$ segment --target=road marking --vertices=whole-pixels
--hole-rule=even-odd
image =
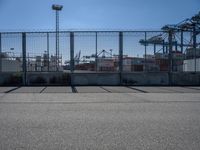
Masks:
[[[109,93],[113,93],[111,91],[101,86],[99,87],[101,88],[107,92]]]
[[[40,92],[41,93],[48,87],[44,87]]]
[[[149,92],[135,88],[128,86],[126,87],[129,88],[143,93],[149,93]]]
[[[10,90],[4,92],[6,93],[9,93],[16,90],[20,88],[21,87],[17,87]]]
[[[78,93],[78,92],[75,86],[71,86],[72,90],[72,93]]]

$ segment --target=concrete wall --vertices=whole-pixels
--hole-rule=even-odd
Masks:
[[[11,74],[9,73],[0,73],[0,85],[2,85],[8,80],[9,80]]]
[[[20,73],[18,73],[5,72],[1,73],[0,74],[0,85],[22,85],[22,73],[18,72]]]
[[[184,72],[180,73],[172,73],[172,85],[200,85],[200,73],[188,72]]]
[[[169,76],[167,72],[162,72],[164,73],[158,72],[149,72],[147,73],[124,73],[120,75],[119,73],[76,73],[72,75],[73,85],[120,85],[120,79],[122,84],[123,85],[170,85]],[[181,72],[179,73],[172,73],[171,76],[172,76],[171,81],[171,85],[200,85],[200,73],[185,73]]]
[[[75,74],[71,74],[72,84],[75,85],[119,85],[120,83],[120,77],[118,73],[73,73]]]
[[[70,76],[71,75],[61,72],[28,72],[27,75],[27,85],[69,85],[71,81]]]
[[[170,85],[168,73],[160,73],[156,72],[148,73],[124,73],[120,75],[119,73],[78,73],[68,74],[60,72],[54,73],[56,72],[41,72],[36,72],[30,73],[31,72],[27,73],[27,84],[30,85],[68,85],[72,84],[70,83],[71,81],[73,85],[120,85],[120,80],[123,86],[124,85]],[[180,73],[172,73],[171,76],[171,81],[172,85],[200,85],[200,73],[182,72]],[[7,83],[12,84],[12,81],[16,86],[16,83],[20,85],[20,84],[21,83],[16,81],[22,73],[0,73],[0,85],[4,85]],[[45,79],[45,83],[35,83],[35,81],[39,78],[37,77]],[[55,78],[55,83],[51,81]],[[10,82],[11,78],[13,80]]]
[[[123,73],[122,76],[122,84],[125,85],[168,85],[169,83],[168,73],[160,73],[154,72],[150,73],[150,72],[148,73]]]

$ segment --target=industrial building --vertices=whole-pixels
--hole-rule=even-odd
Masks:
[[[38,56],[32,57],[33,58],[28,57],[27,67],[27,71],[31,71],[29,72],[34,71],[57,71],[57,64],[56,66],[57,61],[55,60],[57,60],[56,56],[51,56],[49,60],[48,57],[48,55],[47,54],[43,54],[43,58],[42,56]],[[61,67],[59,64],[58,71],[63,71],[62,65]],[[60,60],[59,58],[59,63],[61,63]]]
[[[21,61],[20,57],[14,57],[14,54],[12,53],[8,53],[2,52],[1,54],[0,52],[1,70],[3,72],[18,72],[22,71],[22,59]]]
[[[43,56],[32,56],[28,55],[27,58],[27,71],[31,72],[40,71],[57,71],[56,64],[56,56],[51,56],[49,60],[47,54],[44,53]],[[22,71],[22,67],[23,63],[22,60],[22,56],[17,56],[13,53],[9,53],[4,52],[0,53],[1,59],[1,71],[4,72],[20,72]],[[63,71],[63,67],[60,65],[58,69],[58,71]],[[60,64],[62,58],[60,56]]]
[[[2,72],[21,72],[22,70],[22,63],[18,60],[12,60],[4,58],[0,61],[2,61]]]

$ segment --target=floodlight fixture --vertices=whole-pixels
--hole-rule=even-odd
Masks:
[[[52,9],[57,11],[61,11],[63,7],[62,5],[53,4],[52,7]]]

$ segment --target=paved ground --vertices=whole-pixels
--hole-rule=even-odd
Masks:
[[[199,93],[200,91],[200,87],[194,87],[190,86],[182,87],[155,87],[137,86],[78,86],[71,88],[73,87],[67,86],[69,87],[63,86],[59,87],[59,86],[52,87],[54,86],[47,87],[43,87],[39,86],[41,87],[0,87],[0,93],[74,93],[72,92],[77,93]]]
[[[0,93],[3,93],[8,92],[17,88],[18,87],[0,87]]]
[[[46,88],[44,87],[22,87],[18,88],[14,90],[11,91],[11,93],[40,93]]]
[[[200,98],[199,87],[160,87],[156,89],[155,87],[89,87],[84,89],[84,87],[57,87],[29,87],[17,88],[0,87],[0,149],[5,150],[84,150],[105,150],[164,150],[200,150]],[[103,91],[95,94],[95,90]],[[59,92],[62,91],[62,93],[52,93],[55,91]],[[90,89],[94,93],[88,93]],[[69,93],[74,91],[80,93]],[[120,93],[117,93],[118,89]]]
[[[72,88],[70,87],[58,87],[54,86],[56,87],[45,87],[45,89],[41,92],[44,93],[72,93]]]
[[[76,88],[76,92],[79,93],[103,93],[108,92],[102,88],[97,86],[98,87],[94,86],[90,86],[84,87],[86,86],[81,86],[79,87],[74,87]]]

